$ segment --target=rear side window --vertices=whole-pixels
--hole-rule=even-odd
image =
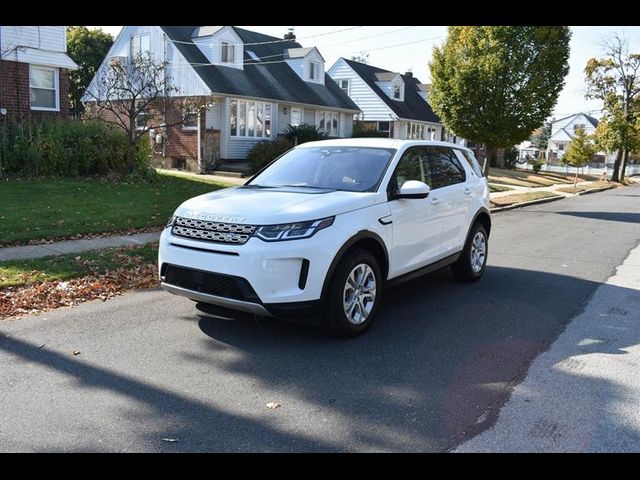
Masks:
[[[464,182],[466,178],[465,172],[453,150],[447,147],[425,147],[424,151],[432,178],[431,188],[436,189]]]
[[[462,155],[469,164],[476,175],[480,178],[484,177],[484,174],[482,168],[479,163],[475,156],[472,152],[465,150],[459,150]]]

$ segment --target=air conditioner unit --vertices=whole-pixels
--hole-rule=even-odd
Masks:
[[[109,64],[112,66],[123,66],[127,64],[127,57],[125,56],[111,56],[109,60]]]

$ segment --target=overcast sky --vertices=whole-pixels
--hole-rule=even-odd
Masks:
[[[446,26],[369,26],[355,27],[343,26],[295,26],[295,32],[298,42],[306,47],[317,46],[325,59],[328,68],[341,56],[348,58],[361,52],[369,52],[369,64],[388,70],[402,72],[412,69],[415,76],[425,83],[430,81],[428,66],[433,47],[442,43],[446,36]],[[584,96],[585,85],[583,71],[588,58],[602,56],[602,48],[599,44],[602,38],[613,33],[623,34],[637,51],[640,46],[640,27],[604,26],[591,27],[581,26],[572,28],[570,67],[565,86],[559,97],[554,113],[557,118],[578,112],[590,113],[596,117],[600,116],[600,103],[595,101],[585,101]],[[290,26],[240,26],[244,28],[281,38]],[[101,28],[115,36],[119,33],[121,26],[102,26]]]

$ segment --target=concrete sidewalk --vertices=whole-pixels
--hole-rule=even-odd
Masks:
[[[543,191],[552,192],[567,197],[577,195],[573,193],[558,191],[562,188],[569,188],[573,186],[573,183],[569,184],[559,184],[543,187],[527,187],[512,185],[506,185],[490,182],[492,184],[508,187],[512,190],[497,192],[493,192],[490,194],[491,198],[496,198],[503,197],[515,194]],[[578,187],[579,186],[591,183],[594,181],[577,182]]]
[[[122,236],[112,236],[89,239],[61,241],[49,244],[34,245],[0,248],[0,262],[5,261],[38,258],[57,255],[109,248],[138,245],[158,241],[160,236],[161,231]]]
[[[515,387],[508,403],[503,407],[495,424],[489,429],[459,446],[455,452],[640,452],[640,315],[640,245],[634,249],[612,277],[598,288],[583,312],[573,320],[548,350],[534,361],[524,381]],[[477,424],[487,420],[485,415],[478,418]]]

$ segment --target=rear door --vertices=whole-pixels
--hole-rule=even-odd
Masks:
[[[393,245],[390,256],[389,278],[404,274],[428,264],[439,254],[441,246],[442,216],[439,212],[440,206],[436,201],[434,205],[430,196],[423,199],[393,199],[393,195],[397,193],[402,185],[409,180],[416,180],[421,181],[429,185],[431,181],[429,166],[423,153],[423,147],[414,147],[407,150],[399,161],[388,185],[387,192],[390,200],[389,205],[392,214],[390,218],[393,223]]]
[[[472,206],[472,190],[467,180],[467,174],[465,169],[452,148],[439,146],[429,146],[424,149],[431,176],[432,186],[431,198],[440,208],[443,216],[441,242],[441,256],[444,257],[457,252],[463,248],[467,232],[467,218]]]

